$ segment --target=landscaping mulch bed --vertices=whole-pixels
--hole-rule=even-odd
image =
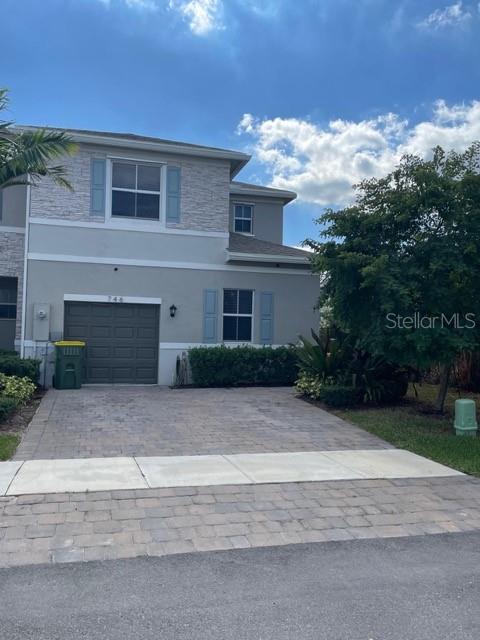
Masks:
[[[12,457],[20,441],[22,435],[28,426],[34,415],[40,403],[45,391],[40,388],[28,403],[24,406],[20,408],[6,420],[0,423],[0,460],[7,460]]]
[[[35,394],[31,400],[24,406],[20,408],[6,420],[0,423],[0,433],[11,433],[16,434],[21,433],[26,429],[37,409],[45,392],[43,390],[35,391]]]

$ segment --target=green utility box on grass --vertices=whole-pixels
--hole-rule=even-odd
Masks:
[[[54,384],[55,389],[77,389],[81,388],[83,359],[84,355],[85,343],[81,341],[59,341],[54,343],[56,354]]]
[[[477,430],[476,405],[474,401],[470,399],[457,399],[455,402],[455,420],[454,424],[456,435],[471,436],[476,436]]]

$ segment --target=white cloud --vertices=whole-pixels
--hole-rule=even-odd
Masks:
[[[390,113],[368,120],[353,122],[339,119],[322,126],[306,119],[288,118],[259,119],[245,113],[238,126],[237,132],[252,139],[251,151],[271,177],[271,186],[296,191],[301,200],[322,205],[345,205],[351,202],[353,197],[352,185],[366,178],[384,175],[391,171],[405,153],[411,153],[426,157],[430,156],[432,147],[440,145],[446,149],[463,150],[480,137],[480,101],[475,101],[467,105],[448,106],[443,100],[435,104],[431,119],[412,126],[396,114]]]
[[[169,8],[179,11],[182,16],[188,23],[191,31],[196,35],[203,36],[215,30],[219,30],[224,28],[222,23],[223,5],[221,0],[169,0]]]
[[[460,0],[459,1],[442,9],[437,9],[416,25],[420,28],[425,29],[433,29],[435,30],[447,27],[462,26],[472,18],[471,12],[463,6],[463,2]]]

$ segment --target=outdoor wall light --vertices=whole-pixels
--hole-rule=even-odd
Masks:
[[[176,314],[177,308],[173,303],[169,308],[170,313],[170,317],[173,318],[174,318]]]

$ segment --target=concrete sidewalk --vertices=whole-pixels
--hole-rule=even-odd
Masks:
[[[191,486],[247,485],[253,484],[396,478],[410,478],[462,476],[459,472],[404,450],[374,450],[328,451],[193,456],[134,457],[16,461],[0,463],[0,495],[21,495],[54,493],[121,490]]]

